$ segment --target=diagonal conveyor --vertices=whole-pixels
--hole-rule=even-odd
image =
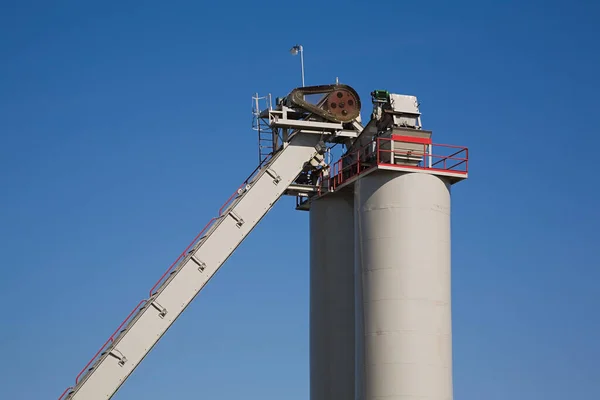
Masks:
[[[149,298],[141,302],[123,324],[107,342],[76,380],[76,385],[65,392],[60,400],[103,400],[110,399],[215,273],[282,195],[302,170],[304,164],[316,154],[315,146],[320,141],[320,135],[297,133],[290,140],[256,175],[242,186],[231,203],[217,217],[204,235],[198,238],[149,293]]]

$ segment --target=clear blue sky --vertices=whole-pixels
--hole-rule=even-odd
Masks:
[[[359,91],[369,112],[369,92],[377,87],[420,96],[424,125],[434,131],[435,141],[470,146],[470,179],[453,189],[453,287],[455,399],[460,400],[600,399],[600,262],[597,164],[600,54],[597,2],[493,1],[353,2],[45,1],[12,1],[0,3],[0,216],[1,258],[0,381],[2,399],[56,399],[105,339],[256,164],[255,134],[250,128],[251,95],[256,91],[282,96],[299,83],[299,60],[287,52],[294,43],[305,47],[307,85],[333,82],[336,76]],[[236,399],[247,398],[302,400],[308,399],[308,214],[294,211],[292,198],[282,200],[227,263],[114,399]]]

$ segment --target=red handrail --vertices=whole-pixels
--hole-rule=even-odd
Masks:
[[[395,150],[385,150],[381,148],[381,141],[399,141],[396,139],[379,137],[351,153],[345,155],[333,164],[333,168],[330,189],[334,190],[347,180],[363,173],[372,167],[368,168],[363,171],[361,169],[364,163],[363,157],[375,153],[376,165],[387,165],[400,166],[404,168],[408,168],[426,170],[452,172],[464,174],[468,173],[468,148],[460,146],[443,144],[432,144],[433,148],[450,148],[458,150],[449,155],[444,155],[434,154],[429,151],[426,144],[419,142],[416,144],[423,144],[423,150],[421,156],[425,159],[430,157],[437,160],[431,167],[424,164],[420,166],[399,164],[389,164],[381,160],[381,153],[391,153],[397,155],[408,155],[412,152]],[[343,167],[343,163],[350,157],[354,157],[350,164]],[[453,169],[465,163],[465,170],[459,170]],[[450,166],[446,165],[449,160],[457,161]],[[443,168],[433,168],[433,166],[442,163]],[[465,156],[460,158],[456,156],[464,152]],[[375,144],[375,149],[371,150],[372,145]],[[346,172],[349,172],[349,176],[345,177]],[[408,142],[408,140],[401,140]]]
[[[66,389],[61,395],[58,399],[58,400],[62,400],[65,396],[66,395],[74,388],[72,387],[70,387]]]
[[[115,337],[120,331],[127,322],[129,321],[136,311],[138,311],[142,305],[148,300],[141,300],[138,304],[129,314],[125,320],[118,327],[109,338],[88,363],[79,373],[76,378],[75,383],[78,384],[80,378],[85,372],[88,368],[96,359],[107,346],[109,343],[113,342]]]
[[[246,182],[244,182],[227,200],[222,206],[219,210],[218,214],[219,214],[220,217],[223,213],[223,210],[229,206],[232,201],[239,193],[240,189],[242,189],[246,184]]]
[[[178,257],[169,267],[165,272],[154,285],[150,290],[149,295],[151,297],[158,286],[162,283],[164,279],[172,270],[185,256],[191,247],[196,244],[197,240],[209,229],[217,218],[212,218],[204,228],[197,235],[192,241]]]

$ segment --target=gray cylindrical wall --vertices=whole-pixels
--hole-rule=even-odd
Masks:
[[[340,193],[327,195],[311,203],[310,212],[310,400],[354,399],[354,360],[355,338],[354,327],[355,323],[354,308],[354,234],[353,211],[353,193]]]
[[[359,179],[355,186],[355,212],[357,265],[361,272],[359,285],[362,284],[363,308],[357,310],[363,319],[356,324],[364,332],[356,338],[360,358],[364,358],[364,364],[358,368],[357,384],[360,389],[357,398],[367,400],[449,400],[453,399],[452,376],[450,215],[450,185],[437,176],[421,173],[404,173],[379,171]]]

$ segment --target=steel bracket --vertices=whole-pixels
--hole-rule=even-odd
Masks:
[[[109,353],[109,355],[117,359],[118,361],[118,365],[122,367],[123,366],[124,366],[127,361],[127,359],[121,352],[116,349],[112,349]]]
[[[193,255],[192,257],[191,255],[191,260],[198,266],[198,270],[201,272],[203,272],[206,266],[206,264],[202,261],[197,258]]]
[[[159,310],[159,314],[158,314],[160,318],[164,318],[165,317],[167,313],[167,309],[163,307],[158,303],[156,302],[152,302],[151,304],[158,312]]]
[[[273,183],[277,185],[281,180],[281,178],[276,172],[271,169],[267,169],[266,172],[272,179],[273,177]]]
[[[244,220],[238,215],[233,211],[230,211],[229,214],[236,222],[236,225],[239,229],[244,224]]]

